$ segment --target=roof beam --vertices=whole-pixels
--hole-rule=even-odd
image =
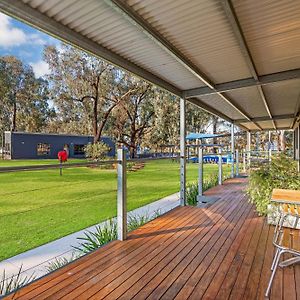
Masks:
[[[293,119],[295,117],[294,114],[287,114],[283,115],[279,115],[275,116],[272,117],[272,121],[278,120],[289,119]],[[269,116],[265,116],[261,117],[251,118],[252,123],[253,122],[270,121],[271,121]],[[246,119],[236,119],[238,120],[234,120],[234,124],[238,124],[250,122]]]
[[[182,53],[175,47],[170,43],[157,31],[153,28],[142,18],[125,3],[125,1],[115,0],[103,0],[110,6],[119,13],[132,24],[138,28],[149,38],[157,44],[160,48],[164,50],[188,70],[205,84],[206,84],[209,89],[215,90],[215,85],[199,68],[186,58],[184,54]],[[214,92],[218,95],[243,116],[250,121],[249,116],[236,106],[229,97],[228,97],[221,92],[216,91]],[[258,129],[260,127],[257,125]]]
[[[227,16],[229,23],[230,23],[237,40],[239,44],[247,64],[252,75],[255,80],[258,80],[258,74],[252,57],[250,51],[243,33],[233,6],[230,0],[221,0],[222,5]],[[263,89],[259,84],[258,87],[259,93],[264,104],[266,110],[270,118],[271,119],[272,119],[272,115]],[[275,130],[276,129],[276,125],[275,124],[272,120],[273,124]]]
[[[216,94],[216,92],[222,92],[231,91],[239,89],[262,85],[272,84],[283,81],[296,79],[300,79],[300,69],[295,69],[259,76],[257,81],[253,78],[249,78],[228,82],[217,84],[215,86],[215,91],[207,87],[201,87],[184,91],[183,93],[184,97],[188,98],[193,97],[204,95]]]
[[[291,131],[293,130],[289,127],[283,127],[275,130],[286,130]],[[274,131],[274,128],[263,128],[262,131]],[[260,130],[256,130],[254,129],[252,130],[247,130],[251,132],[256,132]]]
[[[146,24],[145,20],[132,10],[131,7],[126,4],[125,1],[115,0],[104,0],[106,3],[119,13],[132,24],[139,28],[144,34],[157,44],[161,48],[163,49],[169,54],[178,62],[181,64],[192,73],[199,79],[209,87],[213,89],[214,87],[213,83],[210,80],[200,69],[191,62],[176,48],[170,43],[158,32],[147,23]]]
[[[72,30],[66,26],[43,14],[42,13],[19,0],[0,0],[0,11],[1,11],[30,25],[49,34],[54,37],[59,39],[64,42],[70,44],[105,60],[121,68],[134,74],[139,77],[160,87],[180,97],[182,96],[182,92],[177,88],[171,84],[148,71],[136,65],[115,53],[114,53],[97,43]]]
[[[218,111],[212,107],[201,101],[200,99],[196,98],[189,98],[188,101],[194,104],[202,109],[207,112],[221,118],[230,123],[234,123],[234,120],[230,118]],[[244,130],[248,131],[249,129],[242,125],[238,124],[239,127]]]

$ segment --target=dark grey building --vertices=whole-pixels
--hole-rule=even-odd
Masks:
[[[84,150],[84,146],[93,142],[93,136],[75,135],[51,134],[16,132],[10,132],[6,131],[4,135],[5,147],[5,153],[9,153],[8,157],[12,159],[27,159],[50,158],[57,158],[58,152],[64,149],[67,149],[71,158],[84,158],[85,155]],[[110,148],[108,156],[112,157],[115,156],[115,143],[108,137],[102,137],[101,141],[107,144]]]

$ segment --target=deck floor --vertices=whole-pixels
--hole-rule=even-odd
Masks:
[[[267,225],[265,219],[257,216],[252,205],[248,203],[247,197],[243,191],[247,184],[246,179],[233,179],[226,182],[223,186],[219,186],[209,190],[206,194],[219,196],[221,199],[208,208],[204,209],[193,207],[179,207],[145,225],[141,228],[129,234],[129,239],[123,242],[115,241],[53,273],[25,287],[9,297],[18,299],[136,299],[264,299],[264,293],[270,273],[270,269],[273,253],[272,239],[274,227]],[[284,299],[288,300],[300,298],[300,265],[282,270],[278,269],[271,294],[271,299]]]

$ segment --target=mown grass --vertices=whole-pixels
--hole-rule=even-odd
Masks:
[[[11,173],[0,173],[0,261],[7,258],[100,222],[116,215],[116,170],[112,170],[96,168],[82,167],[65,169],[61,178],[58,170],[31,171]],[[128,173],[128,211],[140,207],[178,191],[179,187],[179,163],[170,161],[152,161],[147,163],[144,169]],[[187,164],[187,181],[191,182],[197,180],[197,164]],[[213,172],[217,172],[217,165],[204,165],[204,174],[207,176]],[[23,164],[36,164],[38,161],[22,161]],[[229,167],[224,165],[224,171],[229,172]]]

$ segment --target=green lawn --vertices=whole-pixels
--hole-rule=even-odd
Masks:
[[[59,164],[58,159],[46,159],[26,160],[4,160],[0,159],[0,168],[3,167],[25,166],[32,165],[40,165]],[[86,162],[86,159],[76,159],[72,158],[74,159],[69,159],[67,163],[69,164],[73,163]]]
[[[58,170],[48,170],[27,172],[5,173],[0,174],[0,261],[7,258],[97,223],[116,215],[116,171],[103,169],[82,167],[83,168],[72,168],[63,170],[64,175],[60,178]],[[137,172],[128,172],[128,211],[152,202],[179,190],[179,164],[175,162],[165,161],[152,161],[147,163],[144,169]],[[197,180],[197,164],[187,164],[187,180],[191,182]],[[204,175],[217,171],[217,165],[204,165]],[[34,164],[46,161],[20,161],[12,163]],[[230,167],[223,166],[227,173]],[[0,165],[7,163],[0,160]]]

